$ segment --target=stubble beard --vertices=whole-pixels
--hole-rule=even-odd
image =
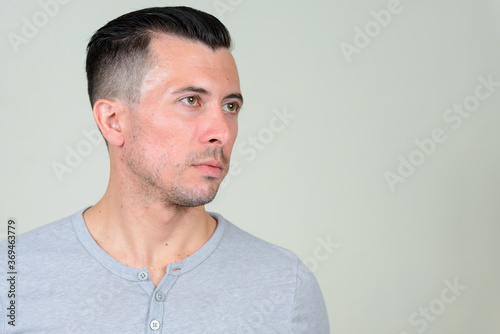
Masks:
[[[141,199],[145,205],[150,206],[152,202],[156,202],[160,201],[166,207],[177,207],[184,208],[201,206],[210,203],[216,196],[221,183],[225,175],[220,178],[207,176],[203,176],[204,182],[199,187],[193,186],[188,186],[180,180],[176,179],[172,180],[167,184],[161,177],[164,172],[176,170],[183,171],[198,162],[208,159],[218,159],[223,163],[224,172],[227,172],[229,165],[229,158],[225,157],[221,148],[211,148],[202,153],[192,154],[188,155],[184,164],[176,164],[172,166],[167,164],[168,158],[166,155],[157,158],[155,165],[148,165],[143,162],[148,160],[139,152],[132,152],[126,160],[126,164],[139,180],[142,194]]]

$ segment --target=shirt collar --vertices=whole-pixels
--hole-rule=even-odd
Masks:
[[[134,281],[138,281],[140,273],[145,271],[147,268],[134,269],[121,263],[112,257],[101,248],[95,241],[88,230],[83,218],[83,213],[88,207],[79,211],[72,216],[72,224],[76,234],[81,243],[90,255],[104,267],[115,274],[127,280]],[[218,221],[215,231],[210,238],[200,249],[183,260],[168,265],[166,275],[179,276],[191,270],[200,264],[213,252],[220,242],[227,224],[226,219],[219,214],[214,212],[206,212],[211,216]]]

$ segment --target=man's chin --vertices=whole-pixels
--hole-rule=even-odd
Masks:
[[[210,198],[202,198],[186,200],[179,201],[175,201],[174,204],[179,207],[183,207],[186,208],[203,206],[210,203],[211,202],[215,199],[215,196],[214,196]]]
[[[217,182],[217,185],[213,184],[210,189],[204,189],[192,190],[184,189],[184,191],[177,189],[174,194],[171,195],[168,201],[177,206],[182,207],[196,207],[206,205],[214,200],[219,190],[220,182]],[[219,178],[216,179],[219,181]]]

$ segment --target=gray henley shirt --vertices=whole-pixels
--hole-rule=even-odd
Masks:
[[[1,309],[0,328],[3,333],[134,333],[184,333],[188,334],[207,333],[288,333],[329,334],[329,325],[324,301],[315,277],[293,253],[255,237],[237,227],[218,214],[209,212],[218,222],[214,235],[199,250],[180,262],[170,263],[160,284],[156,287],[149,278],[148,270],[131,268],[117,261],[98,246],[87,229],[80,210],[71,216],[33,230],[18,237],[15,244],[16,258],[15,276],[8,274],[7,241],[0,243],[0,293]],[[11,294],[13,281],[15,298]]]

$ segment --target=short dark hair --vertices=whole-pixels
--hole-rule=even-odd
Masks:
[[[125,14],[111,21],[95,32],[88,43],[86,65],[89,97],[92,107],[99,98],[120,98],[129,103],[135,103],[139,101],[140,87],[145,76],[152,65],[153,58],[148,47],[153,36],[157,34],[166,34],[202,43],[215,51],[220,48],[231,49],[231,37],[226,27],[214,16],[196,9],[182,6],[176,7],[156,7],[143,9]]]

